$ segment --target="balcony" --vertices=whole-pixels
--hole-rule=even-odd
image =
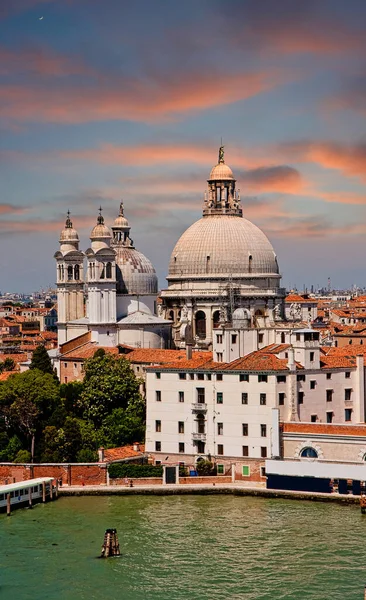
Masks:
[[[192,437],[193,441],[198,441],[205,442],[206,440],[206,434],[204,433],[192,433]]]
[[[205,403],[192,403],[192,411],[195,412],[206,412],[207,410],[207,404]]]

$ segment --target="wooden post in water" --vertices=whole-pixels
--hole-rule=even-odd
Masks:
[[[32,487],[29,487],[28,490],[29,504],[29,508],[32,508]]]
[[[366,514],[366,494],[365,496],[364,494],[360,496],[360,504],[361,512],[362,514]]]
[[[58,478],[56,478],[55,491],[55,496],[57,500],[58,497]]]
[[[105,532],[104,540],[100,557],[104,558],[116,556],[120,556],[120,550],[118,538],[116,529],[107,529]]]
[[[52,501],[53,497],[53,481],[51,481],[50,484],[50,498]]]
[[[9,492],[7,495],[7,516],[10,516],[11,514],[11,497]]]
[[[42,483],[42,502],[45,503],[46,501],[46,484],[44,480]]]

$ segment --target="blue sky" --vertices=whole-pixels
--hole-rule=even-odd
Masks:
[[[207,175],[216,162],[221,136],[225,144],[226,160],[236,174],[245,216],[264,230],[277,252],[285,286],[326,285],[328,276],[335,287],[365,284],[364,267],[366,220],[366,138],[364,125],[366,110],[365,41],[366,4],[357,0],[329,0],[300,2],[267,0],[134,1],[114,0],[1,0],[0,15],[0,290],[29,291],[55,284],[54,253],[57,249],[59,232],[69,208],[85,249],[100,204],[109,225],[118,213],[119,202],[123,198],[136,246],[152,260],[164,287],[169,256],[179,235],[200,216]]]

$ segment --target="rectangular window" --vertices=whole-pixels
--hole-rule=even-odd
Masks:
[[[264,336],[261,332],[258,336],[258,342],[259,344],[263,343]]]
[[[285,401],[285,393],[281,392],[280,394],[279,392],[279,405],[284,405]]]
[[[250,476],[250,466],[244,465],[242,467],[242,475],[248,477]]]
[[[261,375],[258,375],[258,382],[267,382],[268,380],[268,376],[263,374],[259,374]]]
[[[347,409],[349,408],[345,409],[345,420],[346,422],[350,422],[352,419],[352,409]]]
[[[160,372],[156,372],[156,379],[161,379],[161,373]]]
[[[261,393],[260,396],[260,405],[266,405],[266,395],[265,393]]]
[[[242,393],[242,404],[243,404],[247,405],[248,403],[248,394],[249,393],[246,392]]]
[[[155,465],[161,465],[161,461],[159,460],[155,460]]]
[[[310,352],[310,362],[313,362],[314,360],[315,353],[314,352]]]
[[[189,373],[189,376],[190,380],[194,380],[194,373]]]
[[[317,422],[317,415],[315,414],[316,415],[311,415],[311,422],[313,423]]]
[[[278,375],[277,378],[277,383],[286,383],[286,375]]]
[[[303,381],[303,383],[306,379],[305,375],[301,374],[302,375],[297,375],[297,381],[300,381],[298,382]]]
[[[240,374],[239,378],[240,380],[240,382],[249,382],[249,374]]]
[[[260,476],[262,477],[266,477],[266,474],[265,467],[260,467]]]
[[[74,369],[77,369],[77,363],[74,363]]]
[[[161,402],[161,391],[156,391],[156,400],[157,402]]]
[[[200,404],[204,404],[205,402],[205,388],[198,388],[196,389],[197,393],[197,402]]]
[[[216,398],[217,404],[223,404],[223,393],[221,392],[217,392]]]
[[[223,475],[224,473],[224,465],[222,464],[217,464],[217,474],[219,475]]]
[[[261,437],[266,437],[267,435],[267,428],[265,424],[261,424],[260,427],[261,433]]]
[[[333,393],[333,389],[327,389],[326,392],[326,400],[327,402],[331,402],[332,401]]]
[[[204,380],[204,373],[198,373],[196,377],[198,381],[199,380]]]
[[[223,435],[223,423],[217,423],[217,434],[219,435]]]
[[[245,445],[243,445],[242,448],[242,453],[243,457],[248,457],[249,455],[249,446]]]
[[[350,372],[345,372],[345,378],[348,378],[346,379],[350,378],[351,374]]]
[[[261,458],[266,458],[267,456],[267,447],[261,447]]]
[[[244,436],[248,436],[248,425],[247,423],[243,423],[242,426],[242,435]]]
[[[184,422],[180,422],[182,421],[178,422],[178,433],[180,434],[184,434]]]
[[[303,404],[304,397],[304,393],[303,391],[299,391],[298,394],[298,402],[299,404]]]
[[[186,378],[186,373],[179,373],[179,379],[181,380],[185,380]]]
[[[300,334],[296,334],[296,341],[300,341],[301,337],[300,339]]]
[[[349,401],[351,400],[352,390],[353,389],[345,389],[345,401]]]
[[[332,423],[333,419],[333,412],[327,412],[326,415],[326,422],[328,423]]]
[[[156,420],[155,423],[155,431],[157,432],[161,432],[161,422],[160,420]]]
[[[218,381],[222,381],[223,379],[223,374],[220,374],[220,373],[216,375],[216,380]]]
[[[217,343],[221,344],[223,340],[223,336],[221,334],[217,334],[216,337],[216,339]]]
[[[231,337],[231,342],[234,346],[237,342],[237,334],[232,334]]]
[[[316,385],[316,380],[311,380],[310,383],[310,389],[313,390],[315,389]]]
[[[64,383],[67,383],[68,381],[68,379],[66,375],[64,378]]]
[[[217,362],[223,362],[223,354],[222,352],[218,352],[216,353],[217,357]]]
[[[218,444],[217,449],[217,454],[219,455],[223,455],[224,453],[224,446],[222,444]]]
[[[156,441],[155,444],[155,451],[159,451],[160,453],[161,449],[161,441]]]
[[[67,364],[66,361],[64,364],[64,368],[67,368]]]
[[[332,375],[331,373],[327,373],[326,375],[326,379],[329,380],[331,379]]]
[[[180,403],[184,402],[184,391],[179,391],[178,394],[179,401]]]
[[[185,446],[184,442],[179,442],[179,453],[184,453],[185,451]]]
[[[211,374],[206,374],[206,378],[207,380],[211,380],[212,377]]]

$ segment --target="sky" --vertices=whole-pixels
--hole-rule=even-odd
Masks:
[[[221,137],[225,146],[225,161],[233,169],[241,195],[244,216],[264,230],[277,252],[284,287],[326,286],[330,276],[332,288],[366,285],[365,268],[366,242],[366,2],[362,0],[198,0],[0,0],[0,291],[28,292],[54,285],[56,268],[53,256],[69,208],[84,251],[89,247],[89,235],[101,206],[107,224],[112,225],[122,198],[135,246],[152,260],[164,288],[170,254],[182,231],[201,216],[207,177],[216,160]]]

